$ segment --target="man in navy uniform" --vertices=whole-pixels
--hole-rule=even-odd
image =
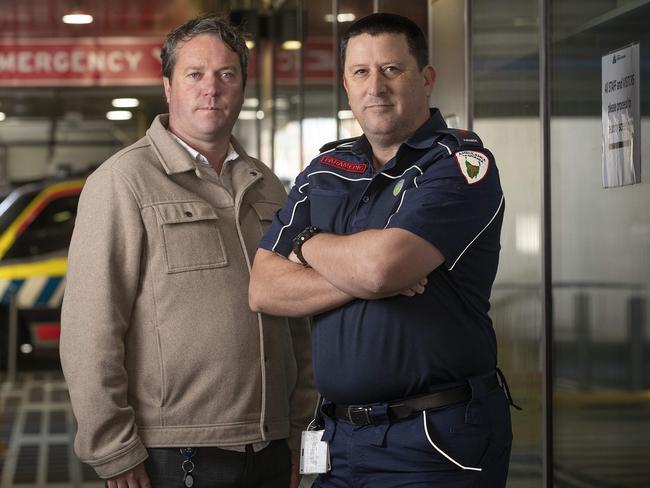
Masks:
[[[427,42],[421,30],[408,18],[378,12],[354,22],[342,41],[343,80],[351,108],[365,134],[357,139],[332,143],[298,176],[285,207],[279,211],[256,253],[249,294],[252,310],[287,316],[314,315],[313,357],[316,382],[323,399],[325,429],[322,440],[329,442],[331,470],[317,479],[315,487],[365,487],[428,486],[497,488],[505,486],[512,439],[508,393],[497,367],[496,338],[488,313],[490,292],[497,271],[504,200],[494,159],[475,133],[447,128],[440,112],[427,104],[436,76],[428,61]]]

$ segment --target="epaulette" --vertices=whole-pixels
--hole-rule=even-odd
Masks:
[[[340,140],[329,142],[325,144],[319,149],[319,153],[322,153],[346,144],[354,142],[358,139],[358,137],[354,137],[352,138],[342,139]]]
[[[460,148],[467,148],[471,147],[476,148],[482,148],[483,144],[481,140],[477,134],[471,131],[460,129],[445,128],[447,129],[439,129],[435,132],[449,135],[453,137],[457,142]]]

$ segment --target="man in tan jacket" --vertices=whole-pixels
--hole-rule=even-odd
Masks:
[[[203,486],[218,487],[285,487],[297,484],[296,457],[288,449],[298,452],[300,431],[314,407],[311,371],[309,328],[307,322],[252,313],[246,300],[250,268],[259,238],[287,197],[281,183],[263,163],[248,156],[230,133],[243,104],[248,52],[243,37],[221,18],[207,17],[191,20],[168,35],[162,53],[164,87],[170,114],[158,116],[142,139],[111,157],[87,181],[81,199],[70,251],[66,291],[62,316],[61,359],[78,425],[75,449],[80,458],[93,467],[109,488]]]

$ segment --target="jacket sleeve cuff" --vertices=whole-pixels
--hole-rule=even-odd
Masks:
[[[99,477],[106,479],[112,478],[128,471],[146,460],[148,456],[146,449],[138,438],[136,441],[125,449],[103,459],[96,461],[87,461],[90,466],[95,470]]]

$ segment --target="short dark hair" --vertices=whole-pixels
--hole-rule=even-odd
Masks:
[[[160,55],[162,63],[162,75],[171,81],[177,58],[177,51],[180,44],[200,35],[206,34],[215,36],[222,40],[227,46],[239,56],[243,80],[243,84],[245,88],[247,77],[247,71],[249,51],[246,45],[246,40],[242,32],[222,17],[211,15],[204,15],[190,20],[170,32],[167,36]]]
[[[400,15],[389,13],[375,13],[361,18],[352,24],[341,39],[340,52],[341,66],[345,66],[346,52],[348,42],[351,38],[359,35],[366,34],[373,36],[384,34],[404,34],[410,52],[416,60],[419,69],[423,68],[429,63],[428,44],[424,34],[417,24],[407,18]]]

